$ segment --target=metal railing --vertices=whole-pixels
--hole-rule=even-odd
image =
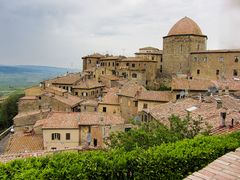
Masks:
[[[12,125],[11,127],[10,127],[4,131],[0,134],[0,140],[2,140],[6,135],[7,137],[8,133],[10,133],[10,132],[13,127]]]

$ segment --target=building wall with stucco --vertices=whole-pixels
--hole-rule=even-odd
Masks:
[[[73,95],[80,97],[83,99],[91,99],[96,98],[102,95],[102,93],[103,87],[97,87],[95,88],[87,89],[73,88]]]
[[[191,53],[190,60],[190,72],[192,77],[194,78],[198,78],[214,80],[220,80],[238,78],[240,77],[240,51],[233,51],[225,52],[227,51],[224,51],[220,52],[199,52]]]
[[[79,129],[77,128],[75,129],[43,129],[44,149],[47,150],[55,150],[71,148],[78,147],[79,145]],[[56,139],[53,140],[52,138],[52,134],[54,133],[59,133],[60,135],[60,140]],[[66,138],[66,133],[70,133],[70,138],[68,141]]]
[[[138,104],[135,98],[124,96],[119,96],[120,105],[121,115],[125,120],[126,122],[124,123],[129,123],[129,121],[130,119],[135,117],[137,115],[138,105]]]
[[[98,112],[103,112],[103,107],[107,108],[106,109],[106,112],[104,113],[119,115],[121,114],[120,111],[121,113],[120,109],[120,105],[118,104],[113,104],[99,103],[98,108]]]

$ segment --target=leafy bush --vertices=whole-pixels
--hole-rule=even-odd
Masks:
[[[77,153],[61,153],[50,156],[38,158],[32,158],[21,160],[17,160],[4,164],[0,164],[0,179],[181,179],[185,177],[189,174],[200,169],[217,158],[230,151],[235,149],[240,146],[240,132],[224,136],[198,136],[193,139],[187,139],[173,143],[165,143],[159,146],[152,147],[146,150],[140,148],[127,152],[122,149],[114,149],[107,151],[97,151]]]
[[[12,94],[5,100],[1,106],[0,111],[0,130],[6,128],[10,127],[13,123],[13,119],[16,114],[18,113],[18,109],[17,102],[23,95],[24,94],[13,93],[15,94]]]
[[[132,129],[126,132],[119,132],[111,134],[109,140],[106,144],[111,148],[124,148],[127,152],[139,147],[144,149],[148,149],[150,147],[160,145],[164,143],[174,142],[186,138],[192,138],[200,133],[208,134],[208,127],[203,125],[203,121],[200,119],[195,120],[189,116],[183,119],[182,119],[177,116],[172,115],[169,119],[170,128],[169,128],[160,123],[159,121],[153,120],[149,122],[145,122],[138,124],[138,128]]]

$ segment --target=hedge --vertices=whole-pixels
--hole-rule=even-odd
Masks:
[[[0,164],[0,179],[81,179],[182,179],[193,172],[199,170],[217,158],[228,152],[240,147],[240,132],[224,136],[199,136],[192,139],[187,139],[173,143],[169,143],[154,147],[149,148],[148,150],[138,149],[128,152],[127,152],[122,149],[114,149],[107,151],[96,151],[77,153],[61,153],[50,156],[37,158],[31,158],[19,160],[15,160],[5,164]]]

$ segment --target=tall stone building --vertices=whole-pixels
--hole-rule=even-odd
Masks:
[[[169,74],[174,74],[178,73],[182,74],[186,74],[189,72],[190,68],[190,53],[194,51],[199,51],[206,50],[207,35],[203,35],[203,34],[199,26],[191,19],[187,17],[184,17],[175,24],[170,30],[167,36],[163,37],[163,72]]]

